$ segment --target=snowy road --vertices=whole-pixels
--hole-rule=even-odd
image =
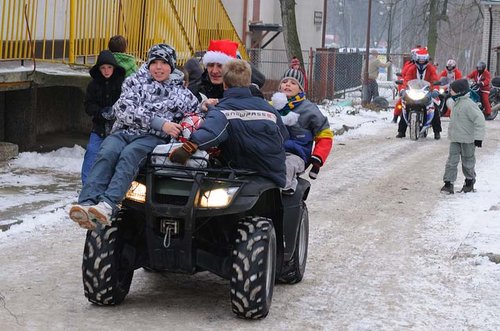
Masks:
[[[79,179],[77,175],[64,177],[64,184],[52,178],[53,174],[43,172],[36,175],[50,182],[61,201],[41,204],[39,210],[27,209],[24,220],[35,219],[38,223],[14,234],[0,233],[0,330],[133,330],[137,329],[200,330],[500,330],[500,266],[486,259],[468,254],[467,241],[471,233],[460,228],[452,214],[435,216],[441,204],[452,204],[461,197],[440,195],[439,191],[448,149],[446,134],[447,122],[443,123],[445,130],[442,141],[427,139],[416,142],[395,139],[396,126],[385,121],[375,124],[372,133],[352,138],[343,137],[336,142],[330,160],[320,173],[307,202],[310,214],[310,240],[308,264],[304,280],[296,285],[276,285],[270,315],[262,321],[250,322],[236,319],[230,311],[228,282],[208,273],[201,273],[193,276],[152,274],[141,270],[136,271],[130,292],[123,304],[116,307],[96,307],[86,302],[81,282],[81,261],[85,232],[67,219],[64,207],[75,199]],[[487,138],[482,149],[477,150],[478,163],[500,150],[500,120],[487,123]],[[500,211],[492,208],[485,212],[495,213],[500,222]],[[481,172],[478,171],[477,189],[481,190]],[[500,196],[496,196],[496,204],[500,207]],[[25,195],[30,195],[33,190],[27,189]],[[458,185],[464,181],[459,175]]]

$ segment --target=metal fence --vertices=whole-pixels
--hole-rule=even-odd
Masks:
[[[106,47],[111,36],[118,34],[124,35],[128,40],[128,53],[133,54],[136,58],[144,60],[148,48],[153,44],[162,42],[170,44],[176,49],[180,65],[195,53],[207,49],[210,39],[231,39],[243,45],[223,5],[221,0],[46,0],[1,0],[0,5],[0,60],[34,59],[38,60],[74,64],[92,64],[97,54]],[[243,58],[248,58],[245,47],[239,46]]]
[[[302,52],[308,85],[307,98],[316,102],[320,102],[325,99],[344,98],[347,92],[361,90],[362,80],[362,70],[365,53],[357,52],[347,53],[339,52],[335,49],[322,49],[312,50]],[[285,50],[249,49],[248,53],[252,62],[266,77],[266,83],[262,88],[264,95],[268,98],[278,89],[280,80],[282,75],[289,66],[289,60]],[[396,73],[401,70],[403,62],[403,54],[390,54],[392,66],[390,76],[387,80],[392,81],[397,79]],[[387,73],[384,68],[381,77],[383,78],[387,77]],[[384,55],[381,56],[383,63],[386,60]]]

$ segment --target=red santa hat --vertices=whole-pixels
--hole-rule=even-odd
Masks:
[[[217,63],[224,64],[230,60],[237,58],[237,52],[239,44],[236,42],[229,40],[211,40],[207,51],[203,57],[203,63],[205,66],[209,63]]]

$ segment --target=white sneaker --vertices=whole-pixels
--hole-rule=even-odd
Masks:
[[[92,230],[96,229],[96,224],[90,219],[88,214],[88,210],[90,206],[80,205],[74,205],[70,208],[69,215],[70,219],[75,222],[79,224],[79,226],[85,229]]]
[[[112,208],[107,202],[102,201],[97,204],[98,205],[92,206],[88,209],[88,216],[92,221],[96,221],[102,224],[102,225],[109,226],[111,225],[111,218],[113,213],[113,209]]]

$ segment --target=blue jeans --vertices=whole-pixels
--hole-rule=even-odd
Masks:
[[[130,135],[119,132],[115,132],[106,138],[101,145],[94,164],[90,172],[79,196],[78,203],[85,205],[94,205],[101,201],[105,201],[113,207],[113,211],[117,210],[130,186],[131,182],[135,179],[140,167],[146,160],[149,153],[159,144],[165,143],[165,140],[153,135]]]
[[[88,175],[95,160],[100,147],[104,139],[99,136],[97,133],[91,132],[87,146],[82,166],[81,173],[82,184],[85,185],[86,180]]]

